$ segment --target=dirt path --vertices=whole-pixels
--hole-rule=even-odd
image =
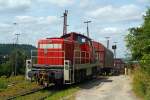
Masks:
[[[131,81],[130,81],[128,76],[124,76],[122,75],[120,76],[114,76],[107,79],[103,79],[99,78],[100,79],[88,83],[83,86],[81,86],[82,89],[78,92],[77,93],[75,97],[76,100],[138,100],[133,94],[131,88]]]

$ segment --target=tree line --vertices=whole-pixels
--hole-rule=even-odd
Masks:
[[[31,45],[21,44],[0,44],[0,76],[4,76],[4,75],[8,77],[12,75],[14,75],[15,71],[17,75],[20,74],[24,74],[25,72],[25,63],[26,59],[30,58],[30,54],[31,50],[37,49],[36,48],[36,47]]]

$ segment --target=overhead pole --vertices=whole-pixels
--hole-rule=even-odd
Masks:
[[[18,56],[17,58],[18,54],[17,56],[17,50],[16,52],[15,59],[15,63],[14,74],[16,77],[17,73],[17,65],[18,67],[17,62],[18,64],[17,60]],[[16,38],[15,46],[17,47],[17,44],[19,44],[19,35],[21,34],[17,33],[15,34]],[[18,24],[16,23],[12,23],[16,26]]]
[[[19,44],[19,35],[21,34],[18,33],[14,35],[16,35],[16,43],[14,44]]]
[[[93,21],[88,21],[90,20],[86,21],[83,23],[87,24],[87,35],[89,38],[89,29],[88,24],[92,22]]]
[[[65,10],[65,11],[62,17],[64,17],[63,28],[63,35],[67,34],[67,25],[68,27],[67,22],[67,18],[68,10]]]
[[[107,49],[109,49],[109,38],[111,37],[105,37],[107,41]]]
[[[15,64],[15,74],[14,72],[15,76],[17,75],[17,71],[18,61],[17,62],[18,58],[17,60],[18,56],[17,51],[16,51]],[[15,42],[17,48],[17,44],[19,43],[19,36],[20,34],[19,33],[14,35],[16,35],[16,44]]]

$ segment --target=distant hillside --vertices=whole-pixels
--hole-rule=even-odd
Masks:
[[[11,52],[15,49],[19,49],[25,51],[26,55],[29,56],[30,56],[30,54],[31,50],[36,49],[36,47],[31,45],[23,44],[0,44],[0,55],[10,55]]]

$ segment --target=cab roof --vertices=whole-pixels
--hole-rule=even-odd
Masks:
[[[71,32],[62,36],[61,37],[61,38],[65,38],[73,36],[74,37],[75,36],[79,36],[85,38],[89,40],[90,40],[92,39],[82,34],[75,32]]]

